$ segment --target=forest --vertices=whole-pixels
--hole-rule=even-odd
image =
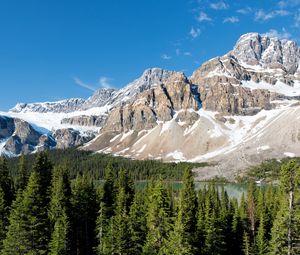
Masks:
[[[136,161],[103,155],[92,155],[87,152],[72,151],[42,152],[38,154],[11,159],[0,158],[0,255],[14,255],[21,254],[36,255],[49,254],[53,255],[80,254],[92,255],[103,254],[136,255],[140,254],[151,255],[157,254],[168,255],[213,255],[286,254],[291,255],[300,254],[300,164],[294,160],[284,161],[278,171],[279,185],[258,187],[251,181],[248,185],[248,191],[239,198],[229,197],[225,190],[218,191],[213,182],[196,192],[192,168],[196,165],[185,163],[176,164],[151,161]],[[179,190],[172,189],[171,180],[179,180],[183,183]],[[134,184],[138,180],[147,180],[145,188],[139,188]]]

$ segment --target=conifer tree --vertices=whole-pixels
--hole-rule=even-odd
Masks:
[[[266,237],[265,222],[265,217],[264,212],[261,212],[260,220],[258,229],[257,234],[256,243],[257,251],[257,255],[263,255],[267,254],[268,248],[268,241]]]
[[[295,207],[295,198],[299,195],[300,173],[300,167],[294,159],[285,164],[281,166],[281,188],[282,192],[280,204],[279,208],[280,208],[274,221],[271,233],[271,250],[270,254],[274,255],[281,254],[287,254],[289,255],[294,254],[299,247],[293,245],[294,240],[300,240],[300,234],[297,230],[298,222],[296,219],[299,211],[299,209]]]
[[[1,186],[0,189],[0,252],[2,248],[2,244],[6,234],[6,229],[8,221],[7,217],[8,211],[7,204],[5,200],[4,199],[4,191],[3,193]]]
[[[27,173],[25,157],[26,156],[22,155],[19,160],[18,167],[18,171],[16,179],[15,189],[17,192],[20,188],[21,192],[26,186],[28,178]]]
[[[61,167],[56,167],[54,171],[52,179],[51,198],[50,205],[49,216],[52,226],[52,231],[51,240],[49,246],[50,253],[48,254],[55,255],[57,254],[64,255],[70,254],[70,224],[69,213],[70,207],[69,203],[70,195],[70,186],[65,168]]]
[[[178,207],[178,214],[175,222],[175,226],[173,231],[171,231],[168,244],[168,254],[191,254],[195,253],[195,246],[196,218],[197,202],[197,198],[194,185],[193,175],[191,169],[186,169],[183,176],[183,186],[180,192],[179,202]]]
[[[115,215],[111,218],[110,223],[109,231],[105,237],[105,241],[104,248],[105,246],[104,254],[121,254],[123,255],[130,254],[130,238],[128,224],[128,216],[126,202],[126,194],[124,188],[121,187],[118,192],[115,210]]]
[[[143,192],[136,192],[133,202],[130,208],[129,217],[129,223],[128,221],[129,226],[130,240],[131,238],[129,245],[130,245],[129,250],[132,255],[136,254],[140,254],[142,253],[142,249],[145,241],[146,235],[146,220],[145,213],[146,215],[144,201],[144,196]]]
[[[100,191],[100,199],[99,210],[97,216],[96,224],[97,242],[97,248],[98,254],[103,254],[104,250],[108,249],[104,246],[108,244],[104,240],[105,235],[109,230],[109,223],[110,219],[114,214],[114,207],[116,194],[116,190],[117,186],[112,164],[112,161],[109,161],[108,165],[106,166],[105,173],[104,183],[103,187]]]
[[[71,203],[71,222],[73,231],[72,245],[71,254],[75,254],[79,255],[84,254],[93,254],[93,249],[95,246],[95,231],[96,215],[98,211],[96,201],[96,193],[92,183],[89,182],[86,176],[78,175],[74,181],[72,186]]]
[[[243,251],[244,255],[252,255],[253,253],[252,254],[252,249],[249,236],[246,232],[244,232],[243,239]]]
[[[45,205],[45,201],[47,201],[43,192],[46,188],[41,185],[45,183],[40,173],[41,172],[33,171],[30,176],[28,184],[22,195],[20,192],[13,206],[9,219],[9,225],[7,235],[4,241],[4,246],[2,254],[47,254],[48,250],[49,232],[49,222],[47,212]]]
[[[163,186],[163,182],[160,180],[155,183],[153,188],[149,195],[149,199],[147,211],[147,232],[146,241],[143,248],[143,254],[147,255],[158,254],[162,251],[161,250],[167,239],[167,235],[170,229],[170,199],[167,194],[167,190]]]
[[[0,157],[0,186],[4,195],[4,202],[5,202],[7,207],[10,206],[11,202],[12,202],[14,197],[13,194],[13,187],[10,175],[9,174],[7,162],[6,158],[2,157]]]

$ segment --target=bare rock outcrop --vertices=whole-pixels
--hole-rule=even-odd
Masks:
[[[3,151],[6,153],[14,155],[24,154],[28,154],[39,150],[48,149],[54,147],[56,143],[52,137],[41,133],[36,130],[27,122],[23,120],[16,118],[12,118],[4,116],[0,116],[1,131],[0,134],[1,135],[0,139],[4,140]]]
[[[96,116],[92,115],[91,116],[85,115],[79,115],[81,116],[76,116],[68,118],[65,118],[61,120],[61,124],[68,124],[76,126],[81,126],[92,127],[90,126],[102,127],[105,123],[107,116],[105,115]]]
[[[125,104],[121,106],[114,108],[109,115],[106,123],[103,129],[105,131],[127,131],[132,129],[135,130],[150,129],[156,126],[158,121],[167,121],[172,119],[176,111],[187,109],[199,109],[198,101],[200,100],[200,96],[197,91],[193,90],[193,86],[185,76],[183,73],[173,73],[165,83],[158,84],[150,89],[140,93],[134,102]]]
[[[64,129],[58,129],[54,131],[53,136],[55,139],[57,143],[56,148],[61,149],[63,149],[78,146],[83,144],[89,141],[93,138],[94,138],[94,134],[92,133],[89,135],[81,135],[80,132],[71,128],[68,128]]]

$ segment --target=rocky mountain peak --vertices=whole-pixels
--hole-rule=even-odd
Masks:
[[[85,110],[93,107],[100,107],[106,105],[112,97],[116,90],[112,88],[102,88],[100,89],[95,91],[92,96],[88,98],[82,106],[81,109]]]
[[[68,112],[72,112],[77,110],[81,108],[81,107],[85,101],[84,99],[76,98],[70,98],[72,99],[68,99],[59,101],[51,102],[31,103],[18,103],[16,106],[9,110],[11,112],[19,113],[34,112],[45,113],[50,112],[54,112],[58,113],[63,112],[67,113]]]
[[[148,68],[150,69],[146,69],[140,77],[127,85],[123,88],[117,91],[114,95],[111,102],[114,105],[134,100],[135,97],[140,93],[146,90],[148,90],[166,81],[169,77],[175,73],[177,72],[173,71],[169,71],[164,69],[158,68]]]
[[[280,69],[284,70],[287,74],[293,74],[297,71],[299,63],[300,57],[300,49],[296,43],[285,39],[279,39],[275,37],[271,37],[267,35],[263,35],[256,33],[249,33],[241,36],[238,40],[233,50],[229,54],[233,56],[242,64],[253,66],[259,66],[264,68],[275,69]]]

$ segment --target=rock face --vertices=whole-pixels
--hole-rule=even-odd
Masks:
[[[151,86],[151,89],[146,90],[138,94],[134,102],[128,103],[127,104],[115,107],[109,115],[103,130],[106,131],[115,131],[119,132],[124,131],[135,130],[140,131],[140,130],[153,128],[160,121],[167,121],[172,119],[176,111],[184,109],[189,109],[191,108],[197,110],[199,106],[198,102],[200,99],[197,92],[193,91],[193,87],[183,73],[173,73],[165,82]]]
[[[299,48],[295,42],[284,40],[280,40],[277,38],[271,38],[267,36],[261,35],[257,33],[250,33],[244,35],[240,37],[236,44],[234,49],[229,53],[241,62],[250,65],[258,65],[266,69],[279,69],[283,70],[287,74],[294,74],[298,71],[300,56],[300,52]]]
[[[113,89],[109,88],[103,88],[94,92],[94,94],[83,103],[81,107],[81,110],[86,110],[95,107],[101,107],[109,103],[112,96],[117,92]]]
[[[12,135],[14,131],[15,127],[15,124],[13,118],[11,118],[4,116],[0,116],[0,139],[3,139],[8,137]]]
[[[118,90],[113,96],[111,99],[110,104],[115,106],[126,103],[127,102],[131,102],[135,100],[136,96],[137,96],[141,93],[154,87],[166,81],[169,77],[175,73],[174,71],[170,71],[159,68],[148,68],[150,69],[146,69],[143,73],[142,76],[127,85],[122,89]]]
[[[222,113],[239,114],[253,114],[262,109],[271,109],[270,98],[276,98],[276,94],[269,91],[257,90],[251,90],[242,86],[242,81],[251,81],[258,84],[262,82],[272,85],[275,85],[280,82],[292,87],[297,79],[299,80],[299,70],[300,50],[296,43],[260,35],[256,33],[252,33],[241,36],[232,51],[222,57],[215,58],[205,63],[197,70],[193,74],[190,81],[197,86],[201,97],[203,108],[207,110],[218,111]]]
[[[75,130],[71,128],[66,128],[68,129],[60,129],[56,130],[53,134],[53,136],[56,140],[57,143],[56,148],[63,149],[81,145],[87,142],[93,138],[94,136],[95,135],[91,134],[88,136],[82,136],[79,131]]]
[[[96,116],[78,115],[80,116],[68,117],[70,118],[65,118],[61,120],[61,124],[67,124],[76,126],[80,126],[91,127],[91,126],[102,127],[105,123],[107,116],[105,115]]]
[[[37,131],[27,122],[17,118],[11,118],[3,116],[0,116],[0,120],[1,130],[0,134],[1,144],[2,149],[1,149],[4,154],[14,155],[25,154],[31,153],[35,151],[40,151],[45,149],[49,149],[55,146],[56,143],[52,137],[44,134],[42,134]]]

